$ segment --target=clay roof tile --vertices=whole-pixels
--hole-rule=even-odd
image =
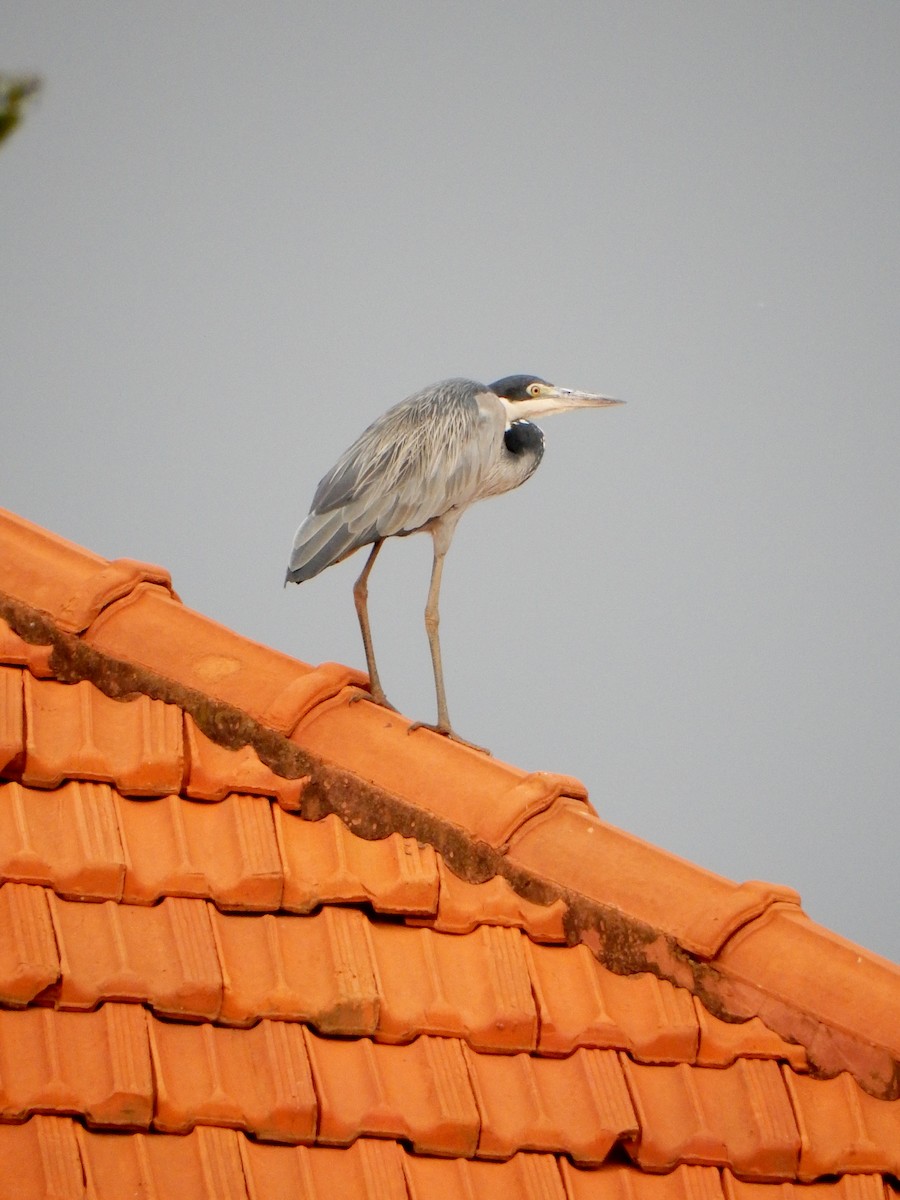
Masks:
[[[477,1053],[466,1048],[466,1057],[482,1122],[477,1152],[480,1157],[504,1159],[523,1149],[567,1154],[579,1165],[601,1165],[618,1142],[638,1135],[639,1125],[617,1054],[613,1050],[579,1049],[564,1059],[547,1059],[524,1054],[509,1056]]]
[[[680,945],[703,959],[713,959],[729,937],[739,928],[758,916],[776,902],[800,903],[796,891],[776,885],[752,882],[738,885],[657,848],[600,820],[587,806],[562,799],[528,821],[510,841],[509,859],[545,877],[564,877],[569,886],[670,935]]]
[[[15,1200],[63,1200],[83,1196],[84,1177],[76,1136],[76,1126],[72,1121],[38,1114],[22,1124],[0,1123],[0,1180],[14,1181]]]
[[[261,1018],[281,1018],[308,1023],[322,1033],[349,1036],[373,1035],[377,1027],[382,996],[375,971],[368,922],[360,910],[328,906],[315,915],[299,918],[284,915],[238,916],[210,910],[225,987],[219,1019],[223,1023],[249,1026]]]
[[[777,1063],[770,1061],[742,1059],[732,1066],[719,1069],[690,1067],[686,1064],[664,1067],[639,1065],[623,1057],[623,1065],[639,1118],[640,1138],[631,1151],[637,1163],[651,1171],[669,1171],[681,1162],[730,1168],[740,1175],[773,1181],[794,1179],[799,1158],[800,1140],[789,1097]]]
[[[200,1127],[185,1136],[175,1137],[137,1133],[125,1139],[77,1127],[78,1144],[89,1200],[121,1200],[125,1197],[177,1197],[182,1200],[250,1200],[245,1182],[240,1150],[240,1136],[232,1129]],[[81,1194],[75,1190],[60,1194],[67,1199]]]
[[[26,1005],[59,978],[60,964],[45,889],[7,881],[0,889],[0,1004],[13,1006]]]
[[[107,785],[72,780],[51,791],[29,788],[13,780],[0,785],[0,873],[7,880],[47,885],[64,897],[91,899],[121,899],[123,892],[125,861],[111,787]]]
[[[127,795],[159,795],[179,792],[185,775],[181,710],[141,694],[126,702],[111,699],[89,682],[70,684],[37,680],[26,674],[23,681],[27,732],[22,781],[31,786],[56,788],[66,777],[110,782]]]
[[[0,511],[0,1180],[14,1176],[18,1195],[117,1200],[125,1193],[236,1198],[364,1196],[377,1200],[464,1196],[471,1200],[770,1200],[787,1189],[814,1200],[882,1200],[900,1171],[900,970],[808,921],[790,887],[727,881],[600,821],[571,777],[523,771],[409,726],[407,719],[358,698],[366,677],[335,663],[314,667],[244,639],[179,603],[164,571],[121,560],[112,564]]]
[[[128,594],[143,580],[171,594],[171,580],[168,572],[162,568],[125,559],[110,562],[5,510],[0,509],[0,560],[4,565],[2,579],[3,590],[32,607],[50,615],[59,628],[71,633],[82,633],[108,604]]]
[[[56,1013],[49,1009],[32,1007],[20,1011],[0,1010],[0,1115],[3,1120],[22,1120],[36,1112],[76,1113],[83,1116],[91,1125],[146,1129],[152,1120],[154,1095],[144,1011],[135,1005],[108,1004],[91,1013]]]

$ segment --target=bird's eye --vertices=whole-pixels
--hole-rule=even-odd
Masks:
[[[532,397],[536,397],[540,395],[541,389],[540,384],[534,383],[528,386],[528,392]]]

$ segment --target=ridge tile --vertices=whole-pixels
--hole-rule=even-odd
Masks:
[[[19,600],[50,615],[59,627],[73,633],[81,632],[95,613],[114,596],[123,595],[140,579],[147,579],[165,587],[171,586],[169,573],[162,568],[124,559],[111,562],[4,509],[0,509],[0,589]]]
[[[404,1164],[409,1185],[409,1200],[431,1200],[435,1197],[463,1197],[467,1200],[568,1200],[556,1158],[551,1155],[532,1153],[518,1153],[506,1162],[460,1159],[449,1160],[411,1155],[404,1155]]]
[[[21,781],[31,786],[56,787],[67,777],[114,783],[121,792],[134,795],[159,795],[180,791],[184,770],[181,709],[141,695],[129,700],[112,700],[88,681],[70,684],[46,680],[39,681],[25,674],[26,754]]]
[[[731,1068],[638,1065],[623,1055],[622,1063],[640,1123],[640,1139],[627,1147],[634,1160],[647,1171],[668,1171],[680,1163],[729,1167],[738,1174],[773,1181],[794,1179],[801,1145],[789,1098],[776,1061],[740,1058]]]
[[[466,1048],[465,1053],[482,1123],[477,1157],[507,1159],[520,1149],[566,1153],[578,1164],[595,1166],[603,1163],[618,1140],[637,1136],[638,1122],[615,1051],[579,1049],[563,1059],[538,1058],[526,1054],[508,1055],[481,1054]]]
[[[432,915],[437,911],[439,887],[437,857],[433,848],[395,833],[383,839],[369,841],[353,834],[336,814],[330,814],[319,821],[312,822],[276,807],[273,811],[281,859],[284,864],[284,891],[281,907],[290,912],[308,913],[323,903],[369,903],[377,912]]]
[[[75,1122],[51,1116],[35,1115],[22,1124],[13,1125],[0,1123],[0,1179],[5,1185],[4,1200],[78,1200],[84,1195],[82,1169],[75,1132]]]
[[[26,1005],[45,989],[56,982],[60,972],[60,965],[44,888],[25,884],[7,882],[0,887],[0,1003],[7,1005]]]
[[[585,790],[569,778],[545,773],[529,774],[464,745],[454,743],[424,728],[410,737],[408,719],[371,702],[350,703],[358,697],[358,691],[347,690],[317,706],[296,728],[290,739],[303,748],[326,759],[341,762],[343,767],[417,806],[461,826],[493,846],[502,846],[522,823],[554,802],[566,787]]]
[[[272,820],[272,805],[265,799],[233,793],[216,805],[169,796],[140,802],[115,795],[116,811],[127,861],[123,893],[125,903],[151,904],[165,894],[213,899],[220,908],[253,911],[278,909],[284,880]]]
[[[147,1041],[146,1014],[139,1006],[108,1004],[92,1013],[56,1012],[50,1009],[0,1010],[0,1114],[3,1120],[20,1120],[37,1111],[80,1114],[95,1125],[148,1128],[153,1112],[153,1087]]]
[[[51,896],[50,902],[62,966],[56,1002],[60,1008],[91,1009],[106,999],[146,1002],[159,1014],[178,1018],[215,1019],[221,1006],[223,985],[206,902],[171,897],[152,907],[114,903],[78,904]]]
[[[62,896],[89,899],[121,899],[125,874],[125,861],[111,788],[105,784],[71,781],[52,791],[33,789],[14,781],[0,785],[0,873],[5,879],[48,886]]]
[[[588,806],[561,797],[545,811],[531,818],[511,839],[508,857],[513,862],[547,878],[565,879],[570,888],[668,934],[684,948],[703,959],[712,959],[733,932],[777,902],[800,904],[797,892],[779,885],[751,882],[737,885],[600,820]]]
[[[428,929],[373,923],[370,932],[382,995],[377,1035],[380,1041],[408,1042],[420,1034],[463,1038],[475,1049],[511,1052],[535,1049],[537,1033],[537,1017],[523,948],[523,936],[518,930],[485,925],[466,935],[440,934]]]
[[[242,1135],[231,1129],[199,1127],[183,1137],[138,1133],[126,1135],[92,1132],[76,1125],[77,1136],[89,1200],[123,1200],[127,1197],[165,1200],[170,1197],[191,1200],[248,1200],[239,1148]],[[65,1194],[66,1200],[82,1194],[77,1191]]]
[[[201,1123],[242,1129],[268,1142],[311,1143],[316,1135],[316,1103],[303,1036],[303,1027],[291,1022],[262,1020],[251,1029],[239,1030],[203,1024],[198,1026],[149,1020],[151,1050],[158,1090],[154,1128],[169,1133],[184,1133]]]
[[[782,1069],[799,1128],[801,1142],[799,1176],[806,1183],[823,1176],[851,1172],[884,1172],[900,1177],[900,1101],[880,1100],[865,1093],[852,1076],[845,1072],[830,1080],[818,1080],[794,1074],[789,1068]]]
[[[559,1163],[566,1190],[566,1200],[725,1200],[719,1171],[714,1167],[680,1165],[667,1174],[649,1174],[625,1165],[607,1165],[595,1170],[585,1170],[575,1166],[562,1157]],[[785,1200],[780,1197],[772,1197],[770,1186],[767,1192],[745,1200]],[[739,1200],[736,1196],[727,1200]],[[760,1190],[760,1185],[751,1185]]]
[[[237,708],[287,736],[309,708],[350,683],[360,684],[368,678],[347,667],[329,664],[319,669],[248,639],[174,600],[159,587],[139,583],[126,597],[104,609],[84,635],[85,642],[116,659],[134,663]]]
[[[323,1033],[362,1036],[374,1034],[378,1020],[380,993],[374,970],[368,922],[359,910],[327,907],[314,916],[254,915],[225,915],[212,908],[213,926],[224,979],[224,995],[219,1021],[247,1027],[262,1017],[305,1021]]]
[[[696,1057],[699,1031],[691,994],[648,973],[620,977],[602,966],[582,943],[573,947],[546,946],[526,942],[526,956],[540,1018],[539,1051],[547,1055],[566,1055],[579,1046],[622,1049],[643,1062],[693,1062]]]
[[[469,1083],[461,1041],[423,1036],[408,1045],[382,1045],[366,1039],[348,1041],[320,1038],[304,1029],[320,1110],[317,1140],[323,1144],[348,1145],[361,1135],[407,1138],[418,1153],[469,1157],[474,1154],[478,1138],[478,1113]]]
[[[249,1194],[252,1200],[357,1200],[409,1200],[402,1165],[407,1157],[396,1142],[361,1138],[347,1148],[274,1146],[241,1138],[240,1147]]]
[[[805,1044],[810,1060],[826,1075],[848,1069],[873,1094],[897,1094],[897,1064],[900,1060],[900,967],[815,924],[803,913],[790,906],[777,905],[735,935],[723,949],[716,964],[726,977],[732,1003],[759,1016],[764,1022]],[[864,1012],[864,1034],[859,1021]]]

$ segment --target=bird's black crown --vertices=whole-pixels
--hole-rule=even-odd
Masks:
[[[505,377],[489,385],[491,392],[512,402],[521,401],[529,398],[527,389],[531,384],[538,383],[549,386],[546,380],[532,375],[520,374]]]

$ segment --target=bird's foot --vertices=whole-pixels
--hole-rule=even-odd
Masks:
[[[399,710],[388,701],[382,689],[380,687],[367,690],[361,688],[355,689],[355,694],[350,697],[349,703],[353,704],[362,700],[367,700],[393,712],[399,712]]]
[[[407,733],[410,734],[419,729],[426,729],[445,737],[457,743],[468,747],[491,757],[491,751],[484,747],[471,742],[458,735],[448,726],[440,724],[432,724],[420,721],[415,721],[408,728]]]

